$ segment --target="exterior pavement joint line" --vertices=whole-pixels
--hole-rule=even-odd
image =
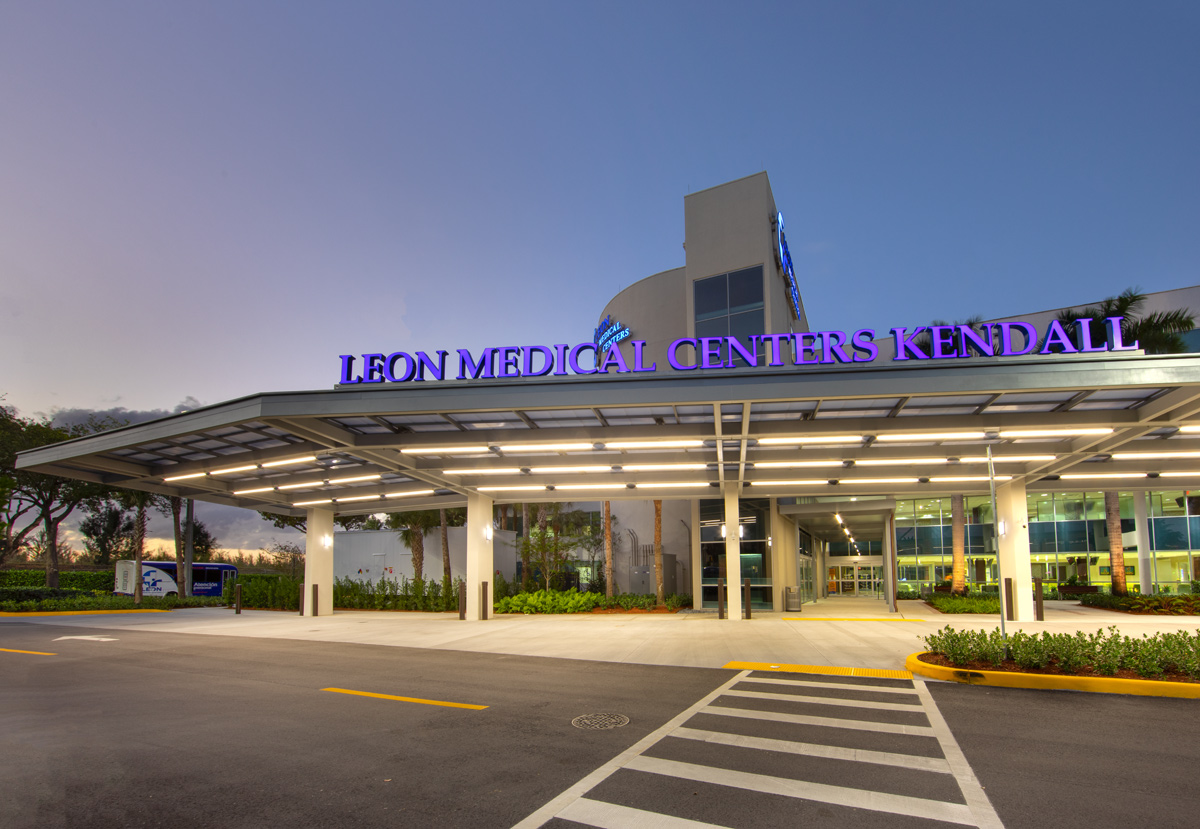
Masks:
[[[920,707],[908,704],[867,701],[828,697],[785,694],[734,689],[725,693],[729,696],[777,701],[783,701],[837,706],[888,711],[896,711],[918,713],[923,713]]]
[[[979,829],[1004,829],[1000,819],[969,764],[923,680],[914,678],[914,685],[919,694],[932,729],[959,785],[963,795]]]
[[[868,731],[919,736],[936,736],[934,729],[930,727],[855,720],[773,712],[752,709],[730,708],[718,706],[707,706],[699,713],[796,724],[839,728],[851,730]]]
[[[588,775],[546,804],[512,827],[512,829],[537,829],[584,796],[589,791],[621,768],[625,767],[649,748],[683,724],[697,713],[708,708],[711,702],[748,675],[750,671],[743,670],[656,730]],[[663,823],[654,825],[672,826],[676,824]]]
[[[673,737],[747,748],[838,760],[861,762],[949,774],[953,773],[945,759],[939,758],[863,749],[858,749],[769,738],[752,737],[722,732],[681,727],[669,735]]]
[[[969,806],[942,801],[865,790],[713,767],[657,758],[637,756],[627,765],[627,769],[762,793],[778,795],[828,804],[915,817],[973,826],[977,825]]]

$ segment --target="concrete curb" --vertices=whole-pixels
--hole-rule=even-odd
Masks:
[[[112,610],[55,611],[9,612],[0,612],[0,617],[8,617],[12,618],[27,617],[98,615],[152,613],[166,613],[173,612],[169,609],[114,609]]]
[[[938,666],[919,660],[920,652],[907,656],[905,667],[911,672],[934,679],[986,686],[1048,690],[1067,690],[1085,692],[1200,699],[1200,683],[1192,683],[1100,677],[1085,677],[1000,671],[979,671]]]

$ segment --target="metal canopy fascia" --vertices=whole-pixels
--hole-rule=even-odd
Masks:
[[[935,464],[865,476],[855,462],[981,454],[990,442],[999,455],[1054,455],[1053,459],[996,471],[1033,481],[1103,461],[1108,474],[1135,472],[1138,463],[1111,461],[1106,454],[1164,427],[1177,427],[1200,414],[1200,358],[1193,355],[1145,356],[1109,355],[946,362],[938,364],[678,372],[666,377],[573,377],[534,380],[434,383],[255,395],[155,421],[24,452],[17,461],[20,468],[276,512],[303,513],[300,501],[329,497],[325,504],[344,515],[457,504],[478,487],[550,484],[561,488],[488,493],[499,501],[579,500],[717,497],[721,485],[730,484],[756,495],[827,495],[836,487],[813,484],[763,486],[761,463],[836,457],[844,468],[812,471],[804,479],[841,479],[844,495],[930,493],[951,488],[927,480],[952,467]],[[469,443],[488,446],[544,441],[592,444],[636,440],[705,440],[703,448],[624,452],[576,452],[539,456],[541,466],[611,465],[622,469],[586,475],[535,476],[529,457],[490,450],[468,460],[398,451]],[[284,471],[257,469],[240,483],[213,477],[222,465],[269,463],[288,456],[321,455],[353,471],[380,476],[378,484],[320,484],[305,499],[274,490],[235,495],[257,483],[332,474],[339,467],[315,465],[287,479]],[[1028,428],[1114,426],[1115,432],[1044,442],[914,441],[915,449],[872,441],[879,434]],[[602,412],[625,408],[660,407],[676,412],[685,405],[709,411],[701,422],[612,425]],[[1200,486],[1200,472],[1192,479],[1104,479],[1058,486],[1073,489],[1158,489]],[[1054,411],[986,411],[998,398],[1025,392],[1070,393]],[[797,435],[862,434],[872,439],[851,446],[766,447],[755,442],[763,437]],[[1099,392],[1115,389],[1157,390],[1134,408],[1073,410]],[[986,401],[972,414],[916,414],[929,400],[981,395]],[[536,426],[537,414],[590,410],[599,426]],[[774,420],[754,420],[755,405],[812,401],[811,412]],[[852,400],[896,400],[879,416],[831,417],[837,406]],[[407,432],[385,418],[429,414],[445,418],[445,431]],[[214,433],[263,423],[248,435],[283,446],[248,451]],[[704,472],[640,474],[623,469],[628,464],[675,464],[704,462]],[[472,429],[460,422],[475,414],[512,412],[514,428]],[[166,452],[223,440],[209,460],[172,463]],[[519,469],[506,477],[451,475],[444,470],[468,464]],[[699,477],[713,485],[706,489],[664,486],[655,490],[629,488],[639,483],[696,483]],[[386,432],[360,433],[333,420],[363,418]],[[1165,471],[1200,471],[1200,465],[1160,458],[1155,467]],[[428,494],[384,500],[403,478],[409,490]],[[113,456],[139,448],[160,464]],[[163,479],[194,470],[209,475],[174,484]],[[1170,440],[1171,445],[1200,452],[1200,438]],[[954,491],[979,490],[978,481],[953,484]],[[599,489],[597,475],[608,476],[604,482],[621,489]],[[970,468],[968,478],[986,474],[986,466]]]

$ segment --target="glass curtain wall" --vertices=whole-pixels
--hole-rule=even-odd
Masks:
[[[1048,590],[1061,585],[1095,585],[1105,592],[1111,589],[1111,568],[1103,492],[1034,493],[1026,495],[1032,577],[1042,579]],[[1153,590],[1164,594],[1189,593],[1200,587],[1200,496],[1186,491],[1164,491],[1149,493],[1149,532]],[[948,585],[952,575],[950,498],[897,501],[896,532],[899,595],[914,595],[922,589]],[[989,496],[969,496],[966,500],[967,581],[972,590],[997,589]],[[1140,577],[1134,515],[1134,497],[1144,497],[1138,493],[1121,493],[1119,498],[1126,571],[1130,592],[1140,592]]]
[[[897,501],[895,516],[897,563],[897,595],[916,596],[923,590],[949,589],[952,577],[952,531],[951,498],[940,498]],[[967,584],[973,592],[997,588],[996,557],[992,540],[992,522],[990,496],[967,496],[965,500],[965,549],[967,561]]]

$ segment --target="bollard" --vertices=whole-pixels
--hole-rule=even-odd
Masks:
[[[484,581],[481,585],[482,594],[481,601],[481,620],[488,620],[488,582]]]
[[[458,596],[458,602],[459,616],[460,620],[466,620],[466,585],[465,581],[459,581]]]
[[[1035,599],[1035,617],[1037,621],[1044,621],[1044,600],[1043,583],[1041,578],[1034,578],[1035,591],[1034,595]]]
[[[304,583],[301,583],[300,585],[298,601],[299,615],[302,616],[304,615]]]
[[[751,619],[751,580],[747,577],[744,581],[744,619]]]
[[[717,582],[717,596],[718,618],[722,620],[725,619],[724,586],[724,578],[719,578]]]
[[[1004,585],[1006,617],[1008,621],[1014,621],[1014,600],[1012,578],[1004,578]]]
[[[312,616],[316,618],[319,614],[318,591],[318,584],[314,583],[312,586]]]
[[[242,610],[242,585],[239,583],[235,585],[235,614],[241,614]]]

